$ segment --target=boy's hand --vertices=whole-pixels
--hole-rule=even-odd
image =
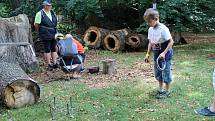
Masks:
[[[146,63],[149,63],[149,54],[147,53],[144,59],[145,64]]]
[[[165,59],[165,57],[166,53],[163,52],[159,55],[161,59]]]

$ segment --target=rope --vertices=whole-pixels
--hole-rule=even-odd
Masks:
[[[164,67],[160,67],[159,63],[159,59],[160,61],[161,59],[159,55],[156,61],[157,65],[157,68],[162,71],[166,68],[166,63],[165,59],[162,59],[162,61],[161,66],[164,65],[162,66]]]

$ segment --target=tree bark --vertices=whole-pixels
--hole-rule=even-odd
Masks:
[[[147,49],[149,41],[148,40],[146,36],[142,34],[134,33],[130,33],[132,34],[127,35],[126,44],[127,49],[126,47],[127,50],[141,51],[145,51]]]
[[[23,71],[19,65],[2,61],[0,61],[0,69],[1,67],[0,74],[0,100],[1,104],[3,102],[7,107],[12,108],[17,108],[32,104],[38,101],[38,100],[40,96],[40,89],[36,82],[32,79]]]
[[[38,64],[33,47],[31,46],[32,42],[31,30],[30,25],[28,19],[26,15],[19,15],[19,16],[8,18],[0,18],[0,102],[11,108],[17,108],[32,104],[38,101],[40,94],[40,89],[36,82],[27,75],[26,72],[32,72],[38,69]]]
[[[89,46],[90,47],[94,48],[98,48],[102,47],[103,41],[106,35],[108,34],[109,30],[101,28],[98,28],[93,26],[89,28],[88,28],[85,33],[84,36],[84,40]]]
[[[109,33],[104,39],[104,48],[113,52],[117,52],[125,49],[125,45],[126,37],[130,32],[131,31],[127,29],[123,29],[121,30],[113,31],[109,32]]]
[[[30,25],[28,19],[26,15],[22,14],[17,16],[9,18],[0,18],[0,59],[5,61],[7,62],[19,64],[22,68],[23,69],[28,72],[32,72],[38,68],[38,63],[35,55],[34,50],[31,45],[33,43],[32,38]],[[26,44],[21,44],[23,43],[28,43]]]
[[[112,59],[109,59],[101,61],[103,62],[103,72],[102,70],[103,74],[114,74],[116,72],[115,65],[115,60]]]
[[[132,48],[137,48],[146,49],[148,44],[148,40],[146,36],[141,34],[136,33],[132,33],[128,35],[126,40],[126,44],[130,46]]]

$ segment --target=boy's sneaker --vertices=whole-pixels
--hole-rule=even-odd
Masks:
[[[53,69],[55,69],[59,68],[59,64],[57,63],[55,64],[53,64]]]
[[[161,99],[165,98],[170,97],[170,92],[168,91],[164,91],[162,92],[156,96],[157,99]]]
[[[161,89],[163,90],[157,90],[157,94],[161,94],[165,92],[165,90]]]
[[[85,68],[81,68],[80,71],[80,72],[84,72]]]
[[[198,109],[194,110],[196,114],[198,114],[204,116],[215,116],[215,112],[210,111],[209,107],[204,107],[206,108]]]
[[[53,69],[53,65],[52,64],[48,64],[48,71],[52,71]]]

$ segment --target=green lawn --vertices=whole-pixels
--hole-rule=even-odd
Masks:
[[[146,83],[144,78],[135,77],[131,80],[124,80],[119,82],[121,83],[114,84],[106,88],[90,88],[85,84],[78,81],[56,81],[46,84],[41,84],[41,97],[38,103],[31,106],[18,109],[14,109],[10,110],[3,108],[0,109],[0,121],[43,121],[52,120],[49,105],[54,106],[54,96],[56,100],[56,109],[53,113],[54,119],[58,121],[126,121],[130,120],[139,121],[171,121],[175,120],[180,121],[188,121],[215,120],[215,118],[211,118],[199,116],[194,113],[194,109],[210,105],[213,94],[212,79],[213,66],[215,68],[215,60],[207,59],[207,54],[211,53],[215,53],[215,43],[211,44],[201,44],[177,46],[174,47],[173,72],[172,95],[170,98],[158,100],[153,97],[156,87],[155,83]],[[105,57],[115,58],[119,63],[121,67],[126,66],[130,66],[137,61],[141,61],[144,57],[145,53],[139,54],[136,56],[132,53],[123,53],[113,54],[110,52],[105,51],[98,53]],[[70,109],[70,114],[67,114],[67,103]],[[70,96],[71,98],[71,104],[70,101]]]

